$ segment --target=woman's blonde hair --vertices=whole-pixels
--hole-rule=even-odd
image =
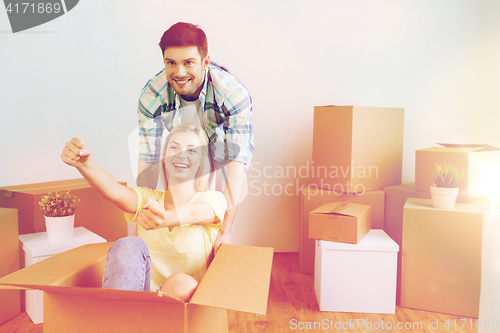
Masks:
[[[201,145],[199,148],[201,152],[201,163],[195,175],[195,189],[199,192],[205,192],[208,188],[208,180],[210,172],[210,163],[208,157],[208,140],[205,132],[200,128],[191,123],[181,123],[172,129],[166,138],[162,148],[160,159],[161,172],[160,173],[162,185],[163,185],[166,191],[168,187],[168,174],[165,165],[165,157],[166,149],[171,138],[176,132],[182,132],[193,133],[199,138]]]

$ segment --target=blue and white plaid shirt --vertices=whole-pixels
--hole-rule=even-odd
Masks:
[[[201,102],[203,122],[205,123],[205,130],[213,151],[215,159],[219,161],[236,161],[244,163],[248,169],[253,154],[254,146],[253,130],[251,117],[252,113],[252,101],[247,89],[225,68],[211,62],[205,72],[204,85],[199,98]],[[180,121],[180,117],[175,116],[180,113],[180,97],[168,82],[164,69],[147,82],[140,95],[138,111],[139,119],[139,137],[140,145],[139,162],[159,162],[162,143],[162,135],[165,129],[170,132]]]

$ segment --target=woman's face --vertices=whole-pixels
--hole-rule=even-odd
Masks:
[[[197,171],[201,164],[203,156],[202,155],[201,142],[197,135],[191,132],[177,132],[171,136],[165,151],[165,166],[170,182],[175,178],[179,181],[188,181],[194,179]]]

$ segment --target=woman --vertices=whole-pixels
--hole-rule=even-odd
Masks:
[[[137,221],[136,236],[126,237],[119,240],[110,248],[103,278],[103,288],[152,291],[157,290],[186,301],[190,298],[207,268],[217,232],[222,223],[227,204],[223,194],[215,191],[207,191],[207,181],[209,170],[206,135],[201,129],[188,122],[175,127],[166,138],[161,155],[162,180],[165,186],[165,191],[142,188],[130,188],[120,184],[91,158],[91,153],[82,140],[74,138],[66,144],[61,157],[66,164],[76,167],[93,188],[124,211],[127,221]]]

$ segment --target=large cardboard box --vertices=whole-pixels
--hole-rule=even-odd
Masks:
[[[402,250],[403,247],[402,239],[403,233],[403,211],[407,198],[422,198],[431,199],[431,194],[427,192],[415,191],[415,183],[408,183],[406,184],[397,185],[384,188],[385,196],[385,214],[384,231],[399,245]],[[401,293],[401,279],[402,251],[398,251],[398,267],[396,297],[396,301],[397,305],[400,305]]]
[[[457,202],[454,208],[450,210],[433,208],[431,200],[427,199],[408,198],[404,207],[403,220],[401,302],[401,306],[462,316],[477,318],[479,313],[479,308],[481,284],[481,266],[483,215],[487,212],[495,208],[494,204],[481,202]]]
[[[349,106],[319,106],[314,108],[313,149],[313,160],[311,176],[312,183],[321,188],[342,192],[361,192],[381,189],[386,186],[401,184],[402,174],[402,163],[404,116],[404,109],[400,108],[367,107]]]
[[[123,212],[119,209],[111,202],[105,199],[93,189],[90,186],[84,178],[77,179],[49,182],[12,186],[0,188],[0,207],[14,208],[18,209],[19,222],[19,234],[27,234],[46,231],[45,220],[38,203],[41,197],[49,192],[55,192],[61,190],[69,191],[78,197],[81,201],[76,211],[75,218],[75,227],[82,226],[103,237],[109,241],[115,241],[128,235],[127,224],[125,220]],[[120,182],[124,185],[127,183]]]
[[[310,212],[309,223],[309,238],[323,240],[356,244],[366,235],[371,228],[371,206],[346,202],[339,202],[327,203]]]
[[[370,191],[363,193],[350,193],[330,191],[308,185],[304,185],[301,190],[300,199],[300,228],[299,251],[299,259],[301,272],[307,274],[314,274],[314,262],[315,240],[309,238],[309,213],[313,210],[328,202],[343,201],[347,201],[371,206],[371,227],[374,229],[382,229],[384,226],[384,207],[385,195],[383,191]]]
[[[19,253],[18,230],[18,221],[17,210],[15,209],[0,208],[0,277],[2,277],[19,270]],[[20,291],[13,289],[11,290],[0,290],[0,324],[9,320],[21,314],[20,297]]]
[[[500,167],[500,149],[489,145],[474,145],[440,144],[440,147],[434,147],[417,150],[415,157],[416,161],[415,170],[415,182],[417,191],[430,192],[430,187],[434,182],[434,169],[436,164],[445,163],[451,163],[464,169],[466,175],[460,184],[459,197],[473,198],[487,195],[487,188],[490,184],[492,176],[497,174]]]
[[[481,274],[481,286],[479,316],[479,322],[483,324],[478,329],[478,333],[483,333],[500,332],[500,269],[499,265],[500,241],[500,210],[494,210],[486,213],[483,218],[483,234],[482,251]]]
[[[262,315],[266,314],[273,254],[273,250],[268,248],[223,244],[220,248],[190,301],[187,303],[160,293],[102,289],[101,285],[106,256],[111,243],[84,245],[83,246],[54,256],[0,279],[0,287],[13,287],[44,290],[44,333],[63,332],[81,333],[96,332],[159,332],[180,332],[219,333],[228,332],[227,309],[248,312]]]
[[[97,243],[106,243],[105,239],[95,234],[83,227],[75,227],[72,240],[57,242],[53,242],[48,240],[47,232],[41,232],[37,233],[20,235],[19,240],[21,241],[24,254],[24,261],[26,267],[46,259],[56,254],[88,244]],[[27,290],[25,293],[25,310],[35,325],[43,322],[43,292],[39,290]]]
[[[396,270],[398,246],[383,230],[372,229],[358,244],[349,244],[316,240],[316,251],[314,285],[320,311],[360,312],[369,313],[395,313],[396,283]]]

